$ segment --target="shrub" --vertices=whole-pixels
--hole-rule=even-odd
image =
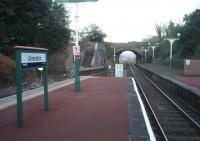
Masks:
[[[113,55],[114,51],[113,47],[112,47],[108,45],[104,47],[106,47],[106,55],[107,59],[110,59],[108,60],[113,59]]]
[[[0,82],[1,86],[3,84],[9,84],[14,82],[15,78],[15,65],[14,61],[10,58],[4,55],[0,54]]]
[[[67,57],[66,54],[66,50],[62,50],[57,52],[53,54],[52,53],[49,57],[48,70],[49,75],[57,77],[64,75],[66,72],[66,63],[65,65],[66,57]]]
[[[88,47],[88,48],[85,49],[85,56],[89,57],[93,57],[94,53],[93,50],[94,52],[93,48]]]
[[[172,59],[172,67],[178,69],[183,69],[184,67],[184,60],[182,59]],[[166,59],[163,61],[163,65],[168,66],[169,66],[170,62],[170,61],[169,57],[168,59]]]

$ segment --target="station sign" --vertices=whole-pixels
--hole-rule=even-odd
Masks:
[[[22,68],[38,67],[46,66],[46,53],[23,53],[22,51],[21,56],[21,62]]]
[[[14,48],[16,52],[16,70],[15,74],[16,78],[16,94],[17,104],[16,108],[17,114],[17,124],[19,128],[22,128],[23,126],[23,105],[22,96],[23,98],[22,91],[22,85],[21,87],[22,79],[22,73],[23,73],[22,69],[30,68],[34,67],[35,68],[40,68],[41,72],[42,75],[43,73],[42,80],[42,81],[44,85],[44,108],[47,112],[48,110],[48,58],[47,60],[48,49],[44,48],[33,47],[23,46],[15,46]]]
[[[73,3],[86,2],[96,2],[98,0],[56,0],[57,3]]]

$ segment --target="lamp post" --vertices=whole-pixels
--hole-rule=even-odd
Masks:
[[[115,53],[116,51],[114,46],[113,58],[114,56],[113,60],[114,58],[114,65],[115,63],[116,56]]]
[[[75,90],[76,92],[80,92],[80,58],[77,59],[75,55],[74,57],[75,61]],[[78,25],[79,21],[79,9],[78,11],[79,7],[79,5],[80,4],[76,3],[76,13],[75,17],[76,27],[76,36],[75,40],[77,48],[79,45],[79,23]]]
[[[154,60],[154,49],[158,46],[150,46],[152,49],[153,50],[152,55],[152,60]]]
[[[149,50],[144,47],[141,48],[144,50],[144,58],[146,64],[147,55],[147,51]]]
[[[148,44],[148,49],[150,47],[151,43],[149,41]]]
[[[41,81],[41,85],[43,83],[42,80],[42,74],[43,68],[38,68],[38,70],[39,70],[41,74],[40,73],[41,80],[40,78]]]
[[[147,62],[147,49],[145,47],[144,51],[144,55],[145,63]]]
[[[173,50],[172,46],[173,48],[173,43],[177,40],[179,40],[180,34],[181,33],[177,33],[178,38],[169,38],[163,39],[169,41],[170,45],[170,69],[172,69],[172,48]]]
[[[79,48],[78,52],[79,50],[79,54],[80,53],[79,40],[79,28],[78,24],[79,18],[79,3],[86,2],[95,2],[98,0],[54,0],[58,3],[63,3],[61,4],[70,3],[75,3],[76,5],[75,21],[76,23],[76,40],[75,38],[76,47]],[[80,92],[80,54],[79,55],[74,55],[75,67],[75,90],[76,92]]]
[[[154,51],[157,46],[158,48],[159,43],[158,42],[156,46],[149,46],[152,48],[153,52],[152,56],[152,60],[154,60],[155,56],[155,55]]]
[[[146,57],[147,59],[146,53],[147,55],[147,49],[144,49],[145,53],[145,63],[146,61]]]
[[[148,47],[147,45],[146,54],[147,52],[150,48],[151,43],[149,41],[148,43]],[[147,53],[146,55],[146,60],[147,58]]]

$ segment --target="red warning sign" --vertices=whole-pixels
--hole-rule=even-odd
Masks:
[[[80,56],[80,46],[73,46],[73,55],[76,56]]]

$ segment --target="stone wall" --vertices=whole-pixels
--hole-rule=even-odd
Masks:
[[[184,75],[185,75],[198,76],[196,75],[200,76],[200,59],[185,59],[184,62]]]

